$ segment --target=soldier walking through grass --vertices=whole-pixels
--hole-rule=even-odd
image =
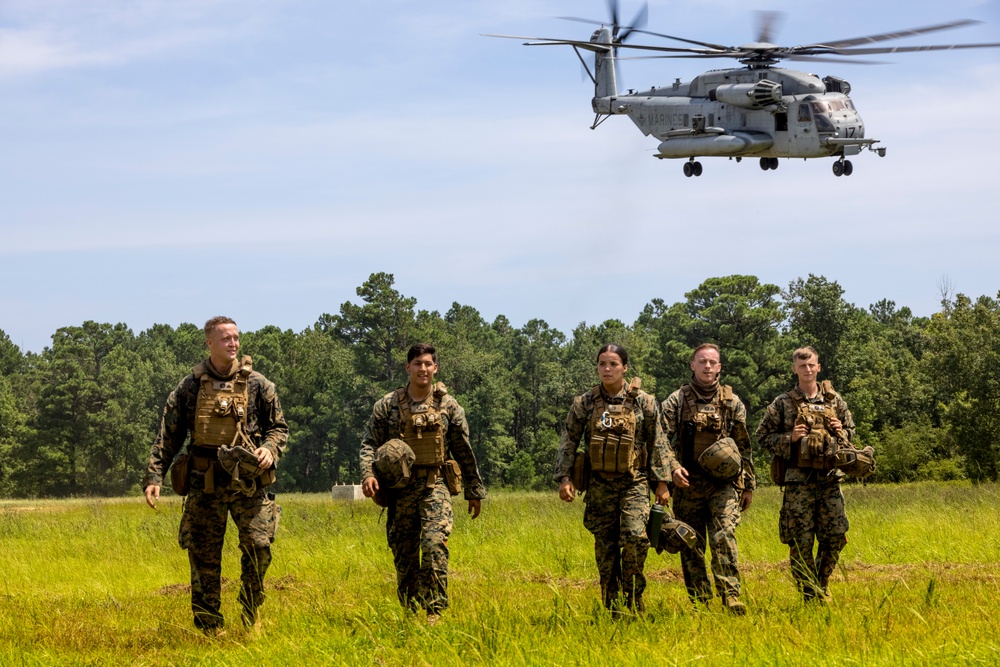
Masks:
[[[729,386],[719,384],[722,367],[719,347],[708,342],[696,348],[690,360],[692,380],[670,395],[661,406],[663,432],[672,446],[672,478],[674,483],[673,508],[675,517],[691,526],[699,536],[695,548],[681,550],[681,562],[687,592],[693,602],[706,604],[714,597],[705,566],[706,543],[711,545],[712,558],[711,566],[717,592],[728,610],[737,615],[746,614],[746,605],[740,600],[741,588],[735,531],[740,522],[742,512],[750,507],[755,486],[751,441],[746,426],[746,408]]]
[[[238,531],[241,556],[241,585],[238,598],[242,610],[241,618],[245,626],[259,630],[259,608],[265,600],[263,581],[271,559],[270,545],[275,536],[280,510],[265,487],[274,481],[274,466],[286,447],[288,430],[274,384],[253,369],[249,355],[237,360],[240,344],[238,327],[232,319],[219,316],[207,321],[204,328],[210,357],[197,365],[167,398],[158,435],[151,450],[144,486],[146,502],[155,510],[166,470],[174,463],[171,472],[173,490],[186,495],[179,533],[180,548],[188,550],[191,573],[191,601],[195,626],[211,636],[223,633],[224,618],[221,609],[222,550],[228,518],[231,514]],[[180,452],[190,434],[190,443],[185,455]]]
[[[788,545],[791,570],[798,589],[806,601],[830,601],[829,580],[837,564],[840,552],[846,544],[849,525],[840,484],[843,474],[837,466],[837,452],[844,446],[849,447],[854,435],[854,422],[846,403],[827,380],[819,383],[818,375],[822,369],[817,352],[808,346],[793,351],[793,371],[799,381],[794,388],[780,395],[768,407],[754,435],[759,443],[774,456],[771,473],[776,483],[783,486],[783,501],[779,521],[780,540]]]
[[[667,483],[671,470],[669,449],[660,427],[659,412],[655,398],[640,390],[638,378],[625,382],[628,360],[627,350],[617,345],[604,345],[597,354],[597,368],[601,383],[574,399],[567,418],[554,468],[554,480],[560,484],[559,497],[571,503],[578,491],[585,491],[584,525],[593,535],[603,603],[617,615],[623,607],[640,613],[644,611],[643,595],[646,583],[644,566],[650,544],[645,531],[650,509],[649,493],[652,487],[657,504],[666,505],[670,496]],[[583,452],[577,452],[582,440]]]
[[[393,555],[397,578],[397,596],[404,607],[415,612],[419,607],[426,610],[428,624],[435,624],[448,605],[448,539],[453,527],[452,495],[463,492],[473,519],[479,516],[486,493],[471,446],[464,410],[441,383],[433,382],[438,368],[436,350],[431,344],[419,343],[409,347],[405,369],[409,380],[405,386],[391,392],[375,403],[361,440],[361,471],[363,494],[388,507],[387,538]]]

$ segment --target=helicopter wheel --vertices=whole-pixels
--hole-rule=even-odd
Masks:
[[[779,164],[779,160],[775,157],[771,157],[769,160],[769,165],[771,170],[775,170],[778,169]]]
[[[683,166],[683,172],[686,177],[690,177],[694,175],[694,170],[691,162],[686,162]]]
[[[761,169],[766,171],[771,168],[770,158],[762,157],[759,162]]]
[[[838,177],[844,175],[845,171],[844,161],[837,160],[839,161],[834,162],[832,166],[832,170],[835,176]]]
[[[696,162],[691,163],[692,172],[694,177],[700,177],[703,172],[703,168],[701,163],[696,161]]]
[[[843,172],[844,176],[850,176],[853,172],[853,165],[849,160],[845,160],[843,166]]]

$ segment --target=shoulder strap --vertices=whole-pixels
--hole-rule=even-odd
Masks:
[[[629,411],[634,411],[634,403],[639,393],[641,385],[641,378],[635,376],[629,383],[624,404]]]
[[[396,390],[395,395],[397,400],[397,404],[400,411],[401,419],[399,425],[401,436],[405,428],[404,424],[406,424],[410,419],[410,402],[405,387],[401,387]]]
[[[591,389],[591,394],[593,401],[593,410],[603,411],[605,404],[600,385],[596,385]]]

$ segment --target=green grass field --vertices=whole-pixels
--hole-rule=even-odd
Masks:
[[[800,604],[787,570],[787,551],[777,540],[778,489],[761,489],[738,531],[747,617],[732,618],[716,603],[709,611],[694,609],[683,592],[678,556],[649,554],[645,618],[621,622],[611,620],[600,606],[591,538],[582,525],[583,502],[564,504],[552,493],[493,493],[475,523],[464,516],[465,503],[456,504],[456,528],[451,539],[451,607],[436,627],[403,612],[395,598],[394,575],[380,511],[370,502],[335,503],[325,495],[278,495],[283,514],[268,580],[269,598],[263,609],[263,635],[251,635],[237,622],[238,553],[233,525],[227,537],[223,595],[228,634],[209,640],[191,625],[187,557],[175,543],[181,503],[175,497],[162,500],[158,512],[148,509],[141,498],[85,501],[0,502],[0,552],[4,558],[0,614],[0,665],[508,665],[795,665],[1000,664],[1000,486],[926,483],[901,486],[845,486],[852,531],[831,588],[835,599],[829,607]]]

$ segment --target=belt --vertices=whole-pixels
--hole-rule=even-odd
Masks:
[[[212,460],[218,460],[218,447],[208,447],[193,445],[189,448],[192,455],[195,456]]]

